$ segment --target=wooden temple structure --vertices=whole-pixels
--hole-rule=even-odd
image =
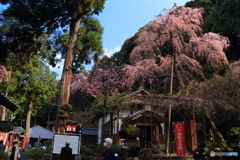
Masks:
[[[138,127],[144,131],[144,135],[141,137],[137,137],[135,141],[128,142],[127,146],[128,145],[135,144],[142,146],[144,148],[149,148],[156,147],[164,151],[166,147],[166,124],[167,120],[164,114],[166,110],[161,108],[158,103],[150,102],[149,104],[149,98],[146,98],[152,96],[145,90],[142,85],[137,91],[127,95],[133,98],[130,102],[125,102],[129,104],[129,108],[118,112],[118,114],[113,116],[113,136],[110,131],[111,130],[110,119],[109,115],[105,115],[102,113],[98,113],[92,117],[96,120],[98,120],[98,142],[99,144],[103,142],[104,138],[109,137],[113,137],[114,143],[121,144],[122,139],[118,133],[123,125],[129,124]]]

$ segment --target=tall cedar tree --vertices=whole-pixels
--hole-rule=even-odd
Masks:
[[[103,10],[104,6],[105,0],[70,0],[66,1],[58,0],[40,0],[27,0],[23,1],[15,0],[1,0],[0,2],[3,4],[10,4],[7,10],[3,11],[3,15],[6,19],[13,16],[18,21],[20,25],[25,26],[31,26],[32,31],[34,35],[38,35],[43,32],[47,32],[48,34],[52,34],[57,31],[61,28],[69,28],[69,34],[65,50],[65,61],[62,73],[61,86],[59,100],[59,107],[64,104],[68,104],[70,93],[70,79],[72,72],[74,62],[74,58],[78,59],[78,57],[82,57],[81,53],[76,55],[75,51],[82,47],[78,44],[78,38],[80,34],[79,31],[84,20],[85,19],[95,14],[98,15]],[[97,42],[94,42],[96,36],[96,32],[89,35],[85,40],[84,44],[91,44],[91,51],[96,55],[100,54],[102,51],[101,43]],[[91,28],[86,28],[86,30],[91,30]],[[98,37],[97,40],[101,40]]]

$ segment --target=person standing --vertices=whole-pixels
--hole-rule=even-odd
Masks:
[[[0,140],[0,150],[6,151],[5,150],[6,146],[4,145],[2,140]]]
[[[18,142],[16,140],[14,143],[13,141],[13,146],[9,147],[8,152],[8,154],[10,158],[10,160],[19,160],[21,158],[20,155],[20,150],[18,146]]]
[[[66,144],[66,146],[61,149],[61,160],[71,160],[72,154],[72,148],[68,147],[70,146],[70,142],[66,142],[65,146]]]
[[[120,159],[114,148],[113,149],[112,144],[113,140],[110,138],[105,138],[104,146],[107,148],[104,154],[104,159],[102,160],[118,160]]]

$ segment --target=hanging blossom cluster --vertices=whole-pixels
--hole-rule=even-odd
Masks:
[[[119,69],[115,68],[111,68],[101,69],[96,68],[91,71],[79,74],[74,74],[72,77],[72,91],[82,90],[83,91],[90,95],[102,94],[105,96],[109,96],[116,92],[116,90],[122,90],[125,85],[126,84],[124,80],[121,75],[121,73],[117,71]]]
[[[159,61],[157,64],[155,59],[146,59],[136,63],[135,65],[127,65],[122,69],[125,73],[127,81],[126,84],[129,88],[142,81],[147,78],[151,78],[160,79],[162,80],[154,81],[160,84],[164,89],[168,88],[170,84],[171,64],[173,59],[169,56],[168,56],[164,58],[163,57],[159,57]],[[192,80],[196,77],[197,77],[202,80],[206,79],[204,75],[203,70],[200,63],[197,61],[186,56],[187,55],[181,54],[183,55],[179,55],[178,59],[177,68],[180,72],[183,79],[186,83]]]
[[[145,25],[138,33],[138,38],[137,40],[138,44],[132,51],[130,55],[130,61],[132,65],[125,66],[124,70],[128,79],[128,84],[129,86],[133,85],[135,80],[142,79],[146,79],[150,76],[163,76],[170,73],[171,63],[171,55],[177,54],[177,69],[186,83],[197,77],[201,79],[205,79],[201,65],[203,64],[207,64],[214,69],[218,69],[228,64],[227,58],[224,51],[229,45],[228,38],[218,35],[220,34],[210,33],[202,34],[203,32],[200,26],[203,21],[202,17],[203,9],[199,8],[194,9],[186,7],[180,7],[182,8],[171,9],[160,15],[154,20]],[[169,76],[161,82],[167,85],[169,82]]]

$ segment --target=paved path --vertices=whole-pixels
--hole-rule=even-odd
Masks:
[[[28,152],[21,152],[21,160],[34,160],[26,153]]]

